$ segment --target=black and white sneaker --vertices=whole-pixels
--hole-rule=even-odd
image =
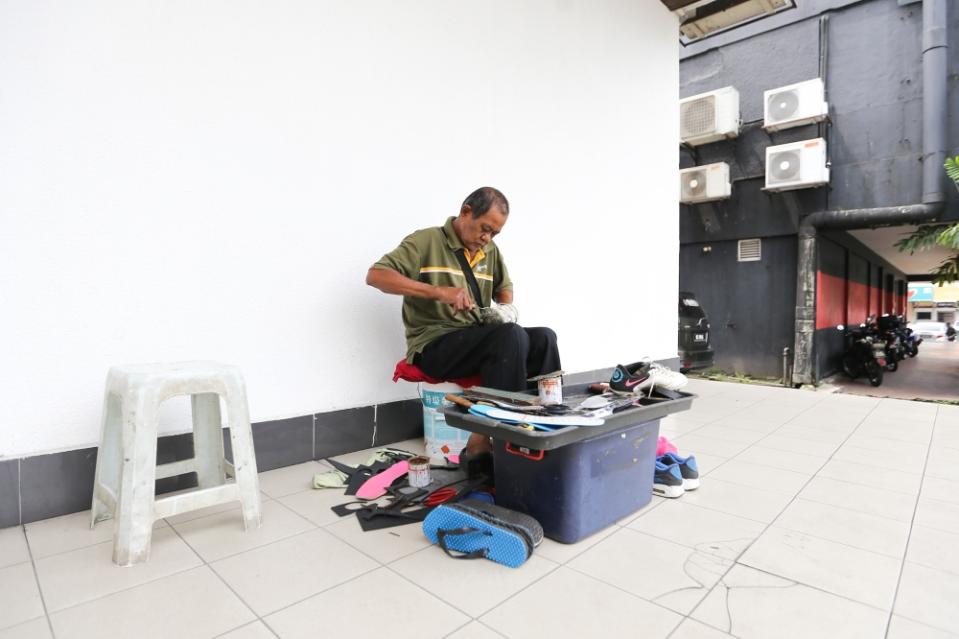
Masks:
[[[609,389],[615,393],[624,394],[631,394],[639,392],[642,388],[643,383],[649,379],[650,373],[650,366],[648,362],[638,362],[627,366],[617,365],[611,377],[609,384]]]
[[[657,459],[655,463],[655,469],[653,487],[653,493],[668,498],[678,498],[684,494],[683,479],[679,465],[675,463],[664,463]]]

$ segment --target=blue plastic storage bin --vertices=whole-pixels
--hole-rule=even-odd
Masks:
[[[659,430],[659,418],[639,424],[629,425],[551,450],[538,450],[526,448],[501,440],[494,439],[494,463],[497,504],[532,515],[542,526],[546,537],[562,543],[574,543],[639,510],[651,500],[656,448]]]

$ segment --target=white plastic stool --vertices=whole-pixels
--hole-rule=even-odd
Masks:
[[[261,521],[261,505],[250,423],[243,379],[237,367],[208,362],[129,365],[113,367],[108,372],[91,513],[91,529],[100,520],[115,517],[113,561],[123,567],[146,561],[149,556],[153,524],[158,519],[201,508],[237,500],[241,501],[244,524],[247,530],[258,527]],[[194,458],[156,466],[158,408],[163,401],[177,395],[190,395],[194,430]],[[198,488],[187,493],[155,498],[155,480],[190,473],[197,472]],[[220,413],[220,396],[225,400],[232,444],[233,464],[225,460]]]

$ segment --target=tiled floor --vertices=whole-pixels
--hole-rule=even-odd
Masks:
[[[126,570],[112,565],[109,524],[88,531],[85,512],[0,531],[0,639],[15,637],[388,637],[392,638],[573,637],[713,638],[726,637],[932,638],[959,637],[959,407],[693,380],[690,388],[700,395],[692,410],[663,421],[662,430],[685,452],[697,453],[705,477],[701,488],[674,501],[655,498],[646,509],[575,545],[545,541],[528,563],[515,571],[486,561],[456,562],[428,544],[416,524],[364,534],[353,518],[336,518],[329,507],[346,499],[337,491],[313,491],[309,479],[326,465],[309,463],[261,474],[265,519],[262,528],[245,534],[236,506],[181,515],[156,525],[150,562]],[[365,460],[368,453],[343,456],[350,464]]]

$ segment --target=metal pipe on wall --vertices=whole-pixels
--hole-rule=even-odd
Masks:
[[[817,246],[817,229],[849,229],[891,226],[929,221],[939,216],[944,209],[946,200],[943,166],[947,145],[947,63],[948,59],[947,16],[947,0],[923,0],[922,62],[923,80],[923,101],[922,204],[864,209],[819,211],[806,216],[801,222],[798,235],[797,276],[793,381],[797,383],[812,383],[816,382],[815,345]]]

